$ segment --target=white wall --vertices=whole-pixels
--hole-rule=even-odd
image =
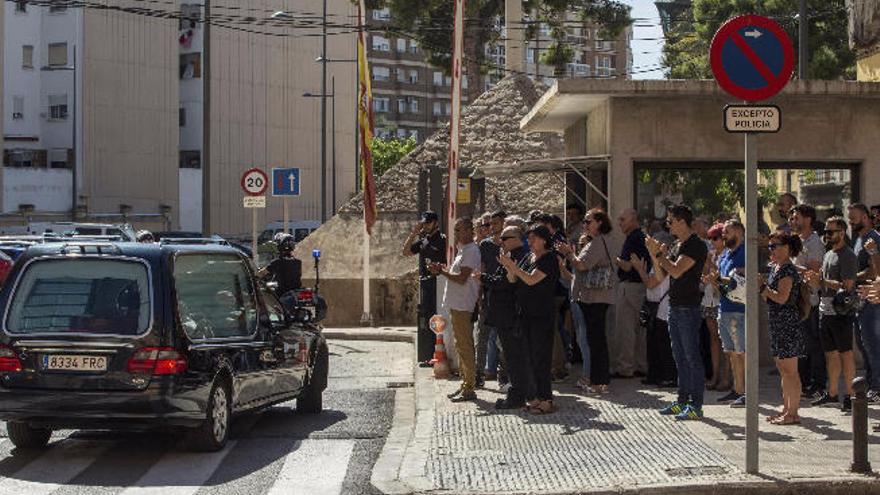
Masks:
[[[18,168],[2,167],[3,183],[3,212],[14,212],[19,210],[19,204],[33,204],[36,211],[54,211],[59,212],[70,211],[71,205],[71,170],[61,169]]]
[[[201,231],[202,219],[202,173],[201,169],[181,168],[179,171],[179,194],[180,198],[179,213],[179,221],[180,229],[186,231]]]
[[[4,2],[4,95],[4,107],[3,122],[5,135],[14,136],[39,136],[41,120],[39,116],[41,103],[40,96],[40,67],[44,64],[46,46],[42,40],[41,24],[42,8],[28,4],[26,13],[16,13],[14,2]],[[34,46],[33,69],[22,69],[22,45]],[[12,120],[13,100],[15,96],[24,96],[24,119]],[[39,148],[39,143],[15,143],[18,148]]]

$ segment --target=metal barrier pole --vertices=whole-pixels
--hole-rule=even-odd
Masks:
[[[864,377],[857,377],[853,382],[854,396],[852,399],[852,419],[853,441],[853,461],[851,465],[850,471],[858,473],[871,473],[871,467],[868,457],[868,415],[867,390],[868,386],[867,381]]]

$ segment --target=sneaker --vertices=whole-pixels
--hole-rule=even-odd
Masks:
[[[847,395],[845,395],[843,399],[841,409],[843,413],[851,413],[852,411],[852,404],[851,397]]]
[[[673,403],[659,411],[659,414],[664,415],[677,415],[683,412],[687,406],[683,404],[677,402],[673,402]]]
[[[867,394],[867,402],[870,404],[875,404],[880,403],[880,393],[879,393],[875,390],[870,390]]]
[[[717,402],[728,402],[737,400],[740,396],[739,394],[734,391],[730,391],[729,393],[717,399]]]
[[[699,420],[703,418],[702,409],[695,407],[691,405],[687,405],[682,412],[676,415],[675,419],[679,421],[695,420]]]
[[[458,395],[450,399],[450,401],[456,403],[473,401],[477,399],[477,395],[474,391],[466,390],[468,391],[463,391]]]
[[[840,403],[838,398],[832,398],[827,392],[818,398],[812,401],[811,404],[813,406],[823,406],[836,405]]]
[[[737,398],[737,399],[732,402],[731,402],[729,407],[734,408],[742,408],[746,407],[746,396],[742,395]]]

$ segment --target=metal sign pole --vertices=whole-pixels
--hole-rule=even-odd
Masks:
[[[289,196],[283,196],[283,228],[285,233],[289,233]]]
[[[256,264],[258,258],[257,255],[257,208],[252,208],[252,258]]]
[[[759,321],[758,314],[760,310],[758,288],[758,218],[759,212],[757,190],[757,157],[756,136],[748,132],[744,136],[745,150],[745,188],[746,242],[746,365],[745,369],[746,389],[746,471],[752,475],[759,472],[759,432],[758,409],[759,399],[758,395],[759,385]]]

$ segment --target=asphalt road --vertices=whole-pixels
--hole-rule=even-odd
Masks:
[[[369,482],[372,469],[391,426],[395,390],[412,385],[412,344],[338,340],[330,342],[331,362],[331,379],[324,397],[324,412],[318,415],[301,415],[294,412],[292,402],[276,406],[262,413],[239,418],[233,423],[230,444],[221,452],[209,454],[188,452],[178,437],[172,435],[107,432],[63,431],[55,433],[48,449],[39,452],[17,451],[7,438],[5,424],[0,426],[0,495],[86,495],[113,495],[300,494],[307,495],[376,493]]]

